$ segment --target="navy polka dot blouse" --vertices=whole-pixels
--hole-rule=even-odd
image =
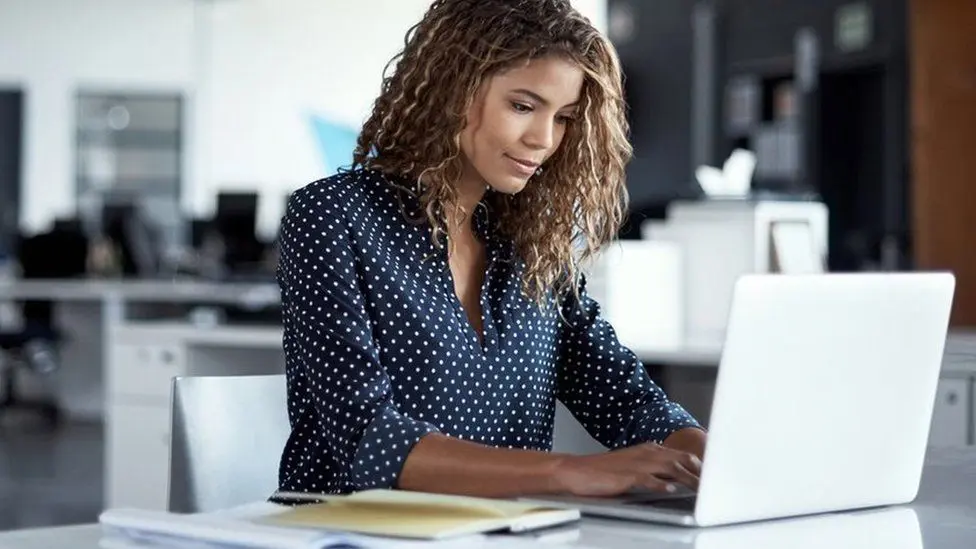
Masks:
[[[545,312],[521,294],[521,264],[514,256],[514,247],[491,229],[491,217],[484,200],[475,211],[474,228],[486,245],[488,264],[481,295],[484,341],[478,337],[456,297],[445,249],[432,245],[430,224],[410,222],[403,212],[419,212],[417,201],[390,184],[389,175],[359,169],[316,181],[293,193],[281,226],[278,277],[282,297],[289,415],[292,429],[280,462],[279,486],[281,490],[344,493],[370,488],[395,487],[402,466],[414,443],[431,431],[495,447],[551,450],[556,398],[562,401],[594,438],[610,448],[663,439],[676,430],[699,424],[651,381],[635,355],[619,343],[611,327],[599,316],[599,306],[582,291],[583,303],[563,303],[567,323],[552,311]]]

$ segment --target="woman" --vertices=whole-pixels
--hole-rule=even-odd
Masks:
[[[342,493],[371,488],[392,488],[496,497],[549,493],[615,495],[632,489],[675,490],[678,483],[695,488],[706,437],[698,422],[654,385],[633,353],[621,345],[587,293],[579,265],[615,236],[625,207],[624,166],[629,155],[618,61],[609,43],[564,0],[437,0],[412,30],[359,138],[352,168],[294,192],[281,226],[279,276],[283,302],[291,432],[280,465],[281,490]],[[589,457],[550,454],[556,397],[568,407],[593,436],[613,451]]]

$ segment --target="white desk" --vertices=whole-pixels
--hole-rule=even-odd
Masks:
[[[258,302],[276,303],[280,300],[276,284],[270,283],[251,284],[243,283],[224,283],[188,280],[126,280],[122,281],[102,280],[18,280],[10,282],[0,281],[0,299],[49,299],[53,301],[96,300],[113,297],[128,301],[202,302],[235,303],[250,300]]]
[[[63,367],[53,380],[53,388],[67,416],[95,420],[103,416],[105,397],[104,383],[106,358],[111,344],[107,337],[113,327],[132,319],[151,318],[154,309],[161,305],[191,306],[197,304],[238,305],[257,308],[274,305],[280,302],[279,290],[274,283],[254,284],[202,282],[186,280],[153,281],[67,280],[19,280],[0,282],[0,302],[27,299],[50,300],[56,304],[55,311],[57,322],[65,330],[67,339],[60,347]]]
[[[672,366],[686,366],[691,367],[714,368],[718,366],[721,358],[722,344],[705,345],[701,344],[676,347],[662,348],[642,348],[638,346],[630,348],[645,364],[658,364]]]
[[[741,549],[791,547],[843,549],[962,549],[976,546],[976,450],[942,449],[930,453],[923,476],[921,490],[915,503],[906,506],[705,529],[689,529],[613,520],[585,518],[578,524],[552,532],[540,547],[560,546],[622,549],[689,548]],[[97,549],[101,535],[100,528],[96,523],[76,526],[23,530],[0,533],[0,547],[7,549]],[[467,544],[463,546],[505,548],[530,547],[528,537],[490,536],[485,544]]]

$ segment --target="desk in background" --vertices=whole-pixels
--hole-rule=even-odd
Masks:
[[[275,284],[242,284],[184,281],[142,281],[21,280],[10,282],[0,282],[0,302],[28,299],[49,300],[55,303],[55,320],[64,330],[67,338],[60,347],[62,368],[53,379],[57,398],[66,415],[73,418],[97,420],[103,417],[106,393],[104,381],[107,353],[112,341],[107,339],[113,327],[129,321],[157,317],[162,309],[189,308],[199,305],[237,306],[256,308],[276,305],[281,298]]]

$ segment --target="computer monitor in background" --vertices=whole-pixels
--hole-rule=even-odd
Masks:
[[[213,223],[210,219],[198,218],[194,218],[190,220],[190,247],[194,250],[198,251],[202,248],[208,237],[214,230]]]
[[[226,228],[235,231],[255,232],[257,223],[259,198],[256,192],[219,192],[217,197],[214,221],[220,231]]]
[[[224,242],[224,264],[231,273],[253,270],[263,259],[265,248],[256,235],[258,211],[258,194],[253,192],[220,192],[217,197],[216,211],[213,222],[214,229],[218,232]]]

